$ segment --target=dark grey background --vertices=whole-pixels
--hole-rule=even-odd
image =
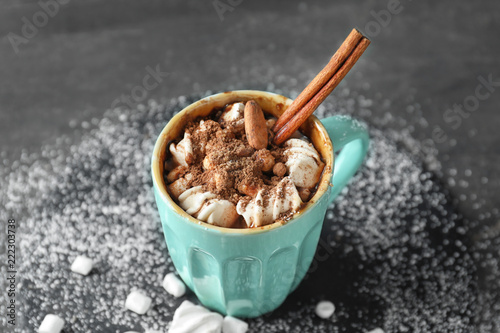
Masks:
[[[162,101],[182,95],[237,89],[277,89],[300,91],[325,64],[352,27],[358,27],[372,37],[372,45],[341,86],[362,92],[366,99],[384,100],[385,108],[372,108],[372,116],[382,118],[388,113],[408,120],[399,127],[411,130],[413,136],[426,145],[432,139],[438,150],[437,157],[443,168],[436,171],[450,189],[461,210],[472,222],[471,238],[495,237],[500,230],[499,208],[500,138],[499,124],[500,86],[454,129],[443,117],[448,109],[474,95],[480,76],[500,82],[500,1],[421,1],[401,0],[398,12],[381,22],[373,14],[388,10],[389,1],[233,1],[232,9],[220,15],[211,1],[117,0],[72,1],[59,7],[59,12],[15,50],[8,38],[10,32],[22,36],[23,16],[33,23],[33,16],[42,9],[36,1],[4,0],[0,12],[0,27],[2,34],[0,53],[0,148],[4,158],[15,160],[23,149],[33,153],[62,135],[68,135],[77,142],[79,134],[74,125],[100,117],[122,94],[129,95],[148,73],[147,68],[158,67],[169,74],[139,102],[151,99]],[[436,127],[441,127],[443,140],[432,134]]]
[[[12,158],[19,156],[20,148],[35,152],[42,144],[51,142],[62,134],[74,135],[70,120],[88,120],[101,115],[122,94],[130,95],[134,86],[141,85],[148,68],[158,66],[169,75],[143,99],[159,100],[210,90],[214,92],[237,88],[265,88],[272,81],[277,89],[292,89],[300,91],[327,61],[353,26],[364,30],[370,22],[377,22],[371,11],[379,12],[388,9],[389,1],[312,1],[308,2],[282,1],[243,1],[220,16],[211,1],[175,1],[153,0],[148,1],[114,0],[72,1],[59,7],[59,12],[26,43],[19,45],[17,54],[6,36],[11,32],[22,36],[23,16],[32,22],[35,14],[42,10],[36,1],[4,0],[0,14],[1,42],[0,149]],[[379,24],[379,34],[370,33],[373,42],[367,53],[356,66],[355,71],[362,79],[347,78],[343,85],[357,90],[356,85],[368,84],[371,88],[363,92],[367,98],[383,97],[391,102],[389,113],[405,116],[408,105],[418,103],[421,107],[421,117],[429,126],[416,128],[415,137],[422,141],[432,137],[432,130],[439,125],[447,137],[446,142],[437,144],[446,179],[446,170],[456,169],[458,178],[471,170],[467,188],[451,187],[455,195],[475,193],[483,211],[499,206],[498,188],[500,171],[499,124],[500,89],[495,90],[455,131],[442,117],[446,110],[475,92],[479,76],[492,75],[494,80],[500,81],[500,4],[496,1],[418,1],[402,0],[397,14],[391,16],[387,24]],[[462,200],[463,210],[469,214],[477,214],[469,200]],[[374,116],[379,116],[389,110],[373,109]]]

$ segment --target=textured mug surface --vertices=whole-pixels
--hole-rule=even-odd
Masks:
[[[352,119],[345,117],[326,118],[327,130],[316,117],[310,117],[301,129],[311,140],[322,156],[325,168],[316,193],[300,212],[296,214],[287,223],[277,222],[263,227],[248,229],[233,229],[214,226],[196,220],[179,207],[168,194],[163,178],[163,167],[168,144],[178,138],[189,121],[206,116],[215,108],[220,108],[229,103],[252,99],[258,102],[266,112],[278,117],[293,100],[272,93],[257,91],[232,91],[207,97],[190,105],[173,117],[161,133],[155,145],[152,160],[152,173],[155,196],[169,252],[177,271],[186,284],[196,295],[202,304],[221,313],[242,317],[255,317],[277,308],[298,285],[306,273],[314,257],[326,210],[329,204],[356,171],[363,159],[368,146],[368,136],[365,129]],[[344,148],[337,158],[345,162],[335,164],[335,175],[332,179],[334,152],[329,133],[334,137],[335,151]]]

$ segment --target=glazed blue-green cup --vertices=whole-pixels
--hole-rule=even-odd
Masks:
[[[204,306],[224,314],[241,317],[255,317],[276,309],[299,284],[305,275],[314,257],[327,207],[339,193],[360,166],[368,149],[369,138],[365,127],[347,116],[334,116],[320,121],[312,115],[300,130],[309,137],[325,162],[325,168],[316,193],[300,212],[296,213],[289,222],[278,222],[257,228],[245,229],[224,228],[202,222],[189,215],[175,203],[168,193],[163,177],[164,166],[168,144],[180,137],[186,124],[191,120],[208,115],[212,110],[237,101],[255,100],[265,112],[277,117],[291,104],[292,100],[280,95],[267,92],[246,90],[221,93],[204,98],[188,106],[173,117],[163,130],[156,142],[152,158],[152,172],[154,192],[169,253],[178,273]],[[339,151],[338,155],[334,164],[334,153]]]

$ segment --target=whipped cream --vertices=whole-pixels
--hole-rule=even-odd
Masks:
[[[193,159],[193,145],[190,133],[185,132],[183,138],[177,145],[173,143],[170,146],[170,151],[172,155],[173,160],[179,165],[187,167],[191,163]]]
[[[244,118],[244,113],[245,105],[242,103],[235,103],[226,107],[225,111],[224,111],[220,117],[220,121],[233,127],[234,129],[239,130],[243,129],[245,125]]]
[[[266,204],[263,196],[264,190],[260,190],[255,197],[247,203],[242,200],[239,201],[236,208],[238,214],[242,215],[248,227],[257,227],[269,224],[278,218],[283,213],[299,210],[302,204],[302,201],[296,188],[290,177],[284,177],[270,192],[270,198]]]
[[[182,192],[178,197],[179,204],[187,213],[202,221],[223,227],[231,227],[236,222],[239,216],[233,203],[227,200],[218,199],[216,195],[208,191],[204,191],[202,186],[196,186]]]
[[[178,307],[174,314],[171,326],[168,332],[171,333],[221,333],[223,318],[219,313],[212,312],[201,306],[192,303],[186,300]]]
[[[283,145],[285,149],[284,154],[287,158],[286,165],[289,177],[297,187],[306,188],[310,189],[315,187],[319,180],[325,164],[322,162],[319,154],[316,150],[313,145],[303,140],[293,138],[286,141]]]

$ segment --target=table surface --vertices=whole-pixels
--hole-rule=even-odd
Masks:
[[[500,174],[499,124],[500,84],[500,3],[495,1],[422,1],[400,0],[399,6],[391,7],[391,1],[317,1],[311,2],[281,1],[220,1],[226,4],[225,10],[216,8],[212,2],[151,0],[147,2],[116,0],[73,1],[57,6],[57,13],[44,20],[38,0],[12,0],[1,3],[0,27],[5,37],[1,39],[0,142],[2,157],[11,160],[19,158],[21,151],[34,152],[65,134],[78,141],[74,125],[100,117],[112,106],[132,106],[152,99],[161,101],[185,95],[236,89],[301,90],[323,66],[352,28],[357,26],[371,38],[373,44],[340,86],[361,92],[365,100],[383,100],[385,107],[371,110],[373,117],[399,116],[406,120],[397,129],[436,149],[435,156],[440,165],[435,171],[454,196],[461,212],[471,221],[471,239],[495,236],[500,228],[498,215]],[[161,71],[157,83],[144,90],[144,79],[151,70]],[[39,27],[30,27],[25,23],[35,21]],[[337,92],[328,98],[334,100]],[[484,80],[493,82],[485,86]]]

